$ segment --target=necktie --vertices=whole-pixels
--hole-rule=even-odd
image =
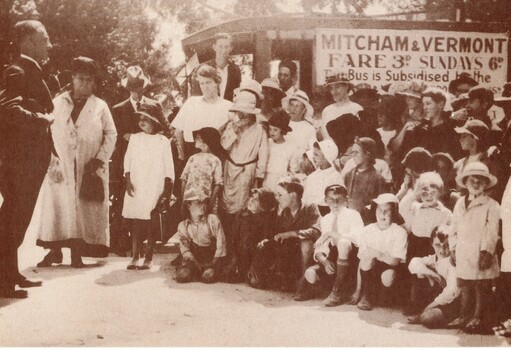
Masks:
[[[141,106],[140,101],[137,101],[136,104],[136,110],[137,112],[140,108],[140,104]]]

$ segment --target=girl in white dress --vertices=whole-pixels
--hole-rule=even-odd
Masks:
[[[142,104],[137,112],[140,116],[139,126],[143,131],[131,136],[124,161],[124,170],[127,194],[124,198],[122,216],[128,220],[132,243],[133,258],[126,268],[130,270],[139,269],[149,269],[151,265],[155,247],[155,239],[151,232],[150,218],[153,210],[163,211],[169,204],[172,192],[172,186],[174,178],[174,167],[171,148],[169,139],[159,133],[164,127],[164,118],[160,104]],[[143,264],[138,266],[142,244],[147,237],[148,245]]]

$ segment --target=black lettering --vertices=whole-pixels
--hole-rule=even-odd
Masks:
[[[459,52],[470,52],[471,40],[471,38],[460,38],[459,42],[460,42],[459,48]]]
[[[456,38],[450,37],[448,38],[447,39],[447,51],[450,52],[457,52],[457,50],[456,46],[457,42],[458,42]]]
[[[408,37],[404,37],[398,36],[396,38],[395,46],[395,50],[398,51],[408,51]]]

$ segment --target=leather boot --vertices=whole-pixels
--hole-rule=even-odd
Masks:
[[[346,278],[348,271],[349,266],[347,260],[338,260],[337,265],[337,273],[334,285],[332,291],[328,297],[324,301],[324,306],[331,307],[341,305],[347,301],[348,297],[346,290]]]
[[[299,286],[294,298],[295,301],[306,301],[314,298],[314,285],[310,284],[305,278],[301,278]]]
[[[361,282],[361,299],[357,305],[359,309],[367,311],[372,310],[374,306],[374,287],[371,280],[371,271],[366,271],[360,270]]]

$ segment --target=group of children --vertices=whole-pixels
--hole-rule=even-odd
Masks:
[[[337,163],[342,156],[335,141],[310,139],[308,150],[297,152],[286,143],[286,134],[292,130],[289,125],[290,117],[282,108],[272,111],[265,126],[269,140],[268,166],[261,187],[250,189],[248,204],[227,224],[222,221],[222,186],[224,182],[223,164],[229,155],[221,146],[221,131],[208,127],[195,131],[193,135],[197,152],[188,159],[181,175],[182,220],[177,229],[181,258],[176,274],[176,282],[245,282],[254,287],[295,291],[295,301],[309,300],[325,294],[324,306],[334,306],[350,303],[363,310],[404,300],[404,313],[409,316],[408,321],[430,327],[455,327],[470,333],[487,331],[492,310],[489,302],[499,273],[498,249],[500,214],[499,203],[489,195],[498,180],[482,161],[481,135],[487,126],[472,120],[457,130],[462,147],[469,155],[455,164],[449,154],[432,155],[421,147],[411,149],[402,161],[406,173],[399,189],[394,195],[392,183],[385,179],[384,162],[375,141],[368,136],[355,137],[348,151],[350,158],[341,172]],[[123,216],[129,220],[133,242],[133,258],[127,269],[149,269],[156,242],[147,234],[152,213],[168,209],[172,197],[175,174],[168,140],[158,132],[165,127],[159,104],[144,104],[139,110],[141,132],[130,139],[125,159],[126,190]],[[144,238],[149,238],[143,265],[138,264]],[[382,117],[382,131],[387,139],[387,125]],[[450,170],[442,168],[442,162],[450,164]]]

